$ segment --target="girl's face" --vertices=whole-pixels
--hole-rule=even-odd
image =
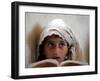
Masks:
[[[45,39],[44,46],[44,53],[46,57],[46,58],[51,59],[55,59],[59,62],[60,62],[64,61],[65,57],[68,52],[68,47],[66,42],[61,38],[57,35],[51,35],[53,36],[49,36]]]

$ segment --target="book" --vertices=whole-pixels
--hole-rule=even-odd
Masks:
[[[47,59],[45,60],[39,61],[31,64],[30,66],[31,68],[38,67],[36,68],[45,67],[55,67],[68,66],[78,66],[85,65],[87,64],[79,61],[69,60],[64,61],[60,63],[56,60],[54,59]]]

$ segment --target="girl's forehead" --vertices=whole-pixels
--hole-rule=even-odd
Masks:
[[[45,41],[64,41],[63,38],[57,35],[50,35],[52,36],[47,36],[45,39]]]

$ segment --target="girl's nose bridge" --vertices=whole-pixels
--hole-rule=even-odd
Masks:
[[[55,52],[59,52],[60,48],[59,49],[59,44],[55,44],[54,49]]]

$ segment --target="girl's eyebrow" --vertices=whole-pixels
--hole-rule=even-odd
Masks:
[[[50,42],[50,43],[55,41],[51,40],[46,40],[46,42]]]
[[[60,42],[64,42],[65,44],[65,40],[61,40]]]
[[[46,40],[46,42],[56,42],[53,40],[48,40],[50,39]],[[67,43],[63,40],[58,41],[60,42]]]

